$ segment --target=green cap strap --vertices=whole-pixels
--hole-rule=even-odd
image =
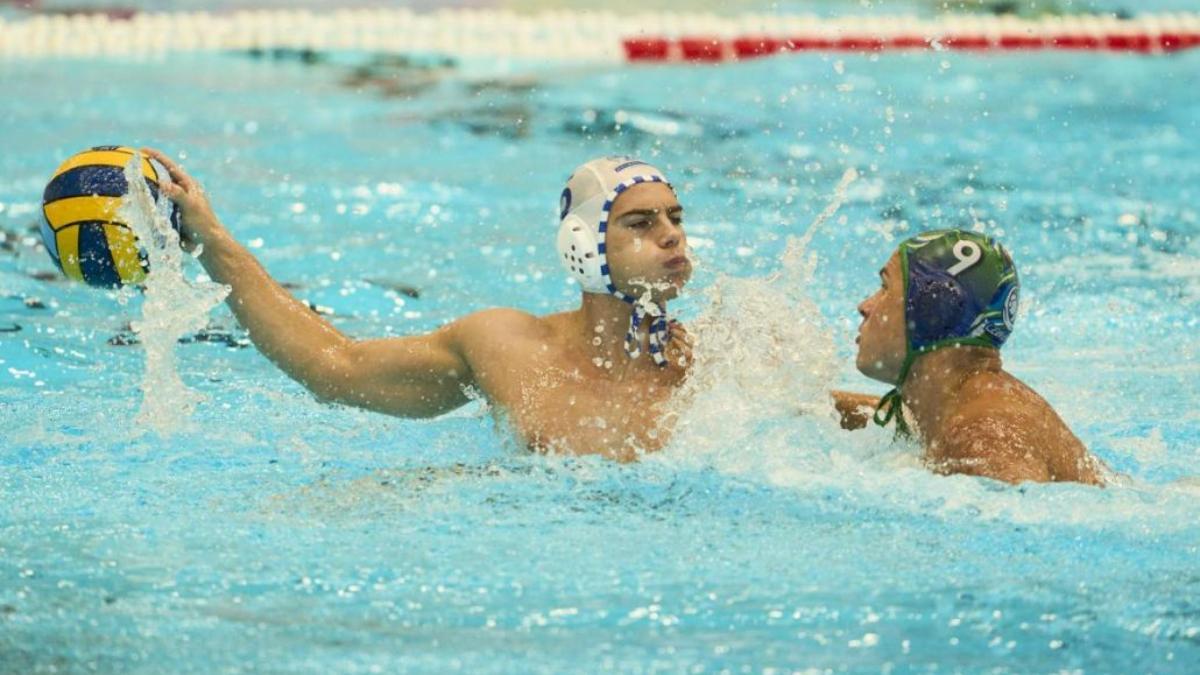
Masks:
[[[896,421],[896,432],[907,437],[912,434],[903,415],[901,388],[918,354],[917,352],[909,351],[902,366],[896,386],[882,397],[877,405],[873,418],[874,422],[881,427],[886,427],[894,418]]]

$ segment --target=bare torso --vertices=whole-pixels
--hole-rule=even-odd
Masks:
[[[669,365],[658,367],[647,352],[632,360],[623,353],[623,339],[632,317],[649,311],[644,304],[637,313],[627,299],[635,297],[662,312],[692,274],[682,222],[682,208],[668,184],[661,181],[638,181],[611,204],[603,245],[605,282],[614,293],[583,292],[579,310],[541,317],[505,308],[471,314],[427,334],[364,340],[352,340],[285,290],[221,224],[200,185],[165,154],[149,151],[169,172],[172,180],[161,187],[181,211],[181,240],[189,251],[202,244],[197,257],[213,280],[230,285],[227,303],[260,352],[321,400],[408,418],[438,416],[467,403],[471,388],[483,394],[524,443],[536,449],[568,453],[597,453],[623,460],[635,459],[640,452],[659,450],[667,441],[672,425],[668,402],[683,381],[690,359],[684,332],[677,325],[665,350]],[[645,351],[649,339],[642,326]]]
[[[659,450],[668,440],[671,428],[667,404],[687,373],[682,331],[675,330],[667,351],[669,366],[662,368],[653,365],[646,353],[632,362],[623,353],[605,358],[590,348],[576,311],[539,317],[512,310],[491,310],[471,319],[461,337],[464,356],[472,368],[474,383],[523,443],[537,450],[578,454],[600,454],[623,461],[635,460],[640,453]]]

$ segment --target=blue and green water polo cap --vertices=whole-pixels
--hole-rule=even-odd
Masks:
[[[1011,334],[1018,308],[1020,285],[1015,266],[1008,252],[992,238],[981,234],[954,229],[925,232],[904,241],[898,249],[904,287],[906,334],[906,355],[895,387],[881,399],[874,420],[883,426],[895,417],[899,431],[909,433],[902,412],[900,390],[917,356],[946,346],[967,345],[1000,348]]]
[[[1014,263],[1003,246],[989,236],[961,230],[939,230],[919,234],[903,242],[899,248],[902,275],[905,285],[905,314],[908,352],[921,353],[952,344],[965,344],[999,348],[1011,334],[1019,303],[1019,281]]]

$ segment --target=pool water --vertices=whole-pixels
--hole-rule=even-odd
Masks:
[[[1193,672],[1200,658],[1200,489],[1187,479],[1200,473],[1198,313],[1200,306],[1200,53],[1161,58],[1057,54],[982,56],[935,53],[878,57],[804,55],[715,67],[574,66],[502,62],[446,64],[431,56],[397,63],[349,53],[317,63],[233,54],[173,58],[170,62],[40,61],[0,63],[4,147],[0,175],[0,672],[486,672],[1030,671]],[[710,345],[741,332],[697,372],[695,398],[669,448],[636,464],[532,455],[515,446],[480,403],[433,421],[408,421],[320,405],[253,350],[224,307],[176,351],[181,378],[206,400],[164,436],[136,425],[145,355],[127,324],[141,317],[139,294],[100,291],[61,280],[37,240],[41,190],[56,165],[82,147],[113,143],[159,145],[203,180],[222,219],[274,274],[351,336],[368,337],[425,332],[469,311],[500,305],[546,314],[579,302],[553,252],[557,196],[572,167],[599,153],[636,153],[662,166],[678,186],[699,266],[688,296],[672,307]],[[878,429],[845,434],[818,404],[829,386],[882,393],[852,369],[856,309],[896,242],[925,228],[978,227],[1008,244],[1022,272],[1024,307],[1005,353],[1009,369],[1044,394],[1091,449],[1122,477],[1106,490],[1070,485],[1009,485],[924,471],[914,449]],[[800,255],[785,255],[788,238],[804,234],[849,167],[861,174]],[[763,334],[785,338],[787,369],[778,369],[779,347]]]

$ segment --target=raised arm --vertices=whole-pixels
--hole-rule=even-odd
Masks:
[[[174,183],[161,186],[181,211],[181,236],[187,249],[202,245],[199,261],[214,280],[232,287],[226,302],[259,351],[321,399],[405,417],[429,417],[451,410],[468,401],[465,389],[474,379],[459,344],[459,329],[455,323],[425,336],[359,341],[347,337],[276,282],[247,249],[240,245],[217,219],[200,185],[160,151],[145,149],[168,169]]]

